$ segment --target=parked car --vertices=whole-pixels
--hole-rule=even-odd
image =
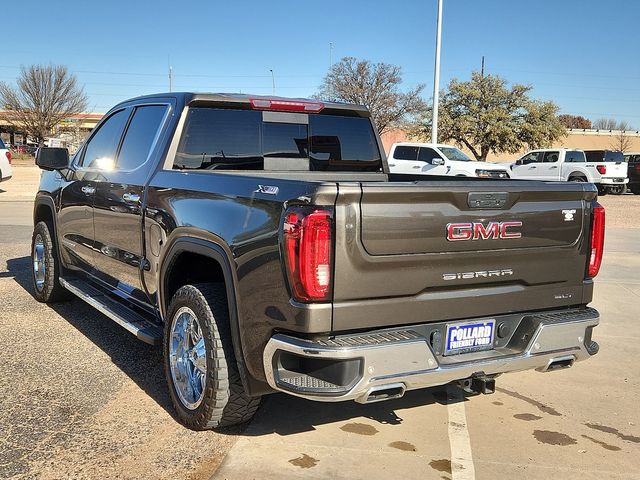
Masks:
[[[12,168],[11,164],[12,154],[10,150],[6,146],[0,138],[0,182],[8,180],[12,177]]]
[[[628,182],[627,169],[627,165],[625,162],[623,153],[619,151],[601,150],[584,150],[588,165],[595,165],[601,175],[601,180],[598,186],[600,194],[612,193],[620,195],[626,193],[626,186]]]
[[[628,166],[628,179],[629,177],[628,189],[632,191],[635,195],[640,195],[640,152],[629,152],[624,155],[625,160]]]
[[[393,144],[389,154],[389,168],[392,173],[417,174],[447,176],[456,176],[509,179],[507,166],[473,160],[463,152],[454,146],[439,144],[402,142]]]
[[[600,319],[597,311],[588,307],[603,253],[604,209],[597,203],[594,185],[452,177],[445,180],[390,173],[381,143],[367,109],[358,105],[243,95],[172,93],[140,97],[119,104],[106,114],[71,161],[65,148],[39,148],[36,163],[44,170],[34,204],[32,251],[33,293],[40,302],[55,302],[71,292],[146,342],[162,345],[165,375],[177,417],[191,429],[206,429],[248,421],[257,409],[261,395],[276,391],[324,402],[351,400],[367,403],[401,397],[405,391],[454,382],[470,392],[492,393],[497,374],[534,369],[546,372],[569,367],[596,354],[599,347],[591,336]]]
[[[591,164],[587,164],[584,152],[580,150],[568,149],[541,149],[528,152],[511,165],[512,177],[525,179],[551,181],[563,181],[588,182],[597,184],[601,183],[601,175],[596,166]]]

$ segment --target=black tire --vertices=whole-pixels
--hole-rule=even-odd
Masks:
[[[636,186],[635,185],[630,187],[631,192],[636,195],[640,195],[640,185]]]
[[[627,188],[626,184],[622,184],[614,187],[611,187],[610,193],[614,195],[623,195],[627,192]]]
[[[56,249],[50,231],[49,225],[45,221],[40,221],[35,225],[32,237],[31,247],[32,263],[32,281],[34,298],[40,302],[47,303],[51,303],[71,299],[71,294],[59,283],[60,273],[60,264]],[[35,261],[36,251],[35,246],[37,238],[42,248],[41,262],[44,264],[44,271],[38,279],[36,277],[36,265]]]
[[[569,181],[574,182],[585,182],[587,181],[586,177],[585,177],[581,175],[573,175],[569,177]]]
[[[598,186],[598,192],[599,196],[605,196],[608,192],[607,188],[606,187]]]
[[[165,372],[171,399],[179,419],[183,425],[194,430],[207,430],[244,423],[251,419],[259,407],[261,397],[250,397],[244,390],[234,354],[230,328],[228,306],[224,283],[206,283],[182,286],[174,295],[169,306],[165,327],[163,345]],[[206,373],[202,399],[199,405],[193,409],[187,408],[180,398],[173,380],[170,362],[170,342],[172,335],[172,325],[178,311],[184,307],[189,308],[196,316],[206,346]]]

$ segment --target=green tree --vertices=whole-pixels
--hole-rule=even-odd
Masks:
[[[566,129],[557,118],[558,106],[552,102],[543,102],[530,98],[529,93],[532,87],[516,84],[508,88],[506,80],[498,76],[490,75],[483,76],[478,72],[473,72],[470,81],[451,80],[446,90],[440,94],[438,130],[438,140],[442,142],[452,141],[469,149],[477,160],[485,161],[489,153],[515,153],[526,147],[531,149],[548,146],[554,141],[566,135]],[[432,113],[429,108],[426,113],[416,122],[411,130],[412,135],[419,138],[430,138]]]
[[[87,98],[82,88],[77,83],[76,77],[68,71],[67,67],[60,65],[33,65],[26,67],[22,67],[20,75],[16,81],[17,88],[0,81],[0,106],[10,113],[6,117],[8,121],[18,129],[24,132],[43,146],[44,141],[63,120],[83,111],[87,108]]]
[[[419,95],[425,86],[419,85],[412,89],[405,92],[400,91],[402,80],[400,67],[384,63],[374,64],[367,60],[359,60],[353,57],[345,57],[331,67],[324,79],[315,98],[323,100],[353,103],[366,106],[370,111],[380,134],[391,127],[399,126],[410,117],[425,111],[426,105]]]

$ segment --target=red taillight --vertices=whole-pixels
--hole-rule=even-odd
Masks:
[[[603,255],[605,231],[605,210],[603,206],[598,203],[596,203],[593,210],[591,226],[591,234],[590,253],[588,269],[588,277],[594,278],[598,274],[601,264]]]
[[[288,111],[297,112],[318,113],[324,108],[324,104],[319,102],[296,101],[288,100],[283,100],[263,98],[250,99],[251,108],[258,110]]]
[[[11,163],[12,155],[10,151],[8,149],[6,152],[6,156],[9,163],[10,165]]]
[[[286,213],[284,225],[284,241],[285,261],[290,284],[294,298],[300,301],[326,301],[330,298],[332,278],[332,257],[333,243],[332,214],[330,210],[324,209],[316,209],[294,208]]]
[[[640,163],[639,163],[635,165],[635,171],[638,173],[640,173]]]
[[[599,173],[602,175],[606,174],[606,165],[597,165],[596,167]]]

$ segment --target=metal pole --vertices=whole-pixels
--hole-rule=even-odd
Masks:
[[[442,16],[442,0],[438,0],[437,21],[436,44],[434,78],[433,108],[432,129],[432,136],[431,140],[435,145],[437,142],[438,128],[438,113],[439,91],[440,63],[441,32]]]
[[[273,69],[270,69],[271,74],[272,78],[272,93],[275,97],[276,86],[275,85],[275,80],[274,73]]]
[[[172,92],[172,68],[173,67],[169,66],[169,92]]]

